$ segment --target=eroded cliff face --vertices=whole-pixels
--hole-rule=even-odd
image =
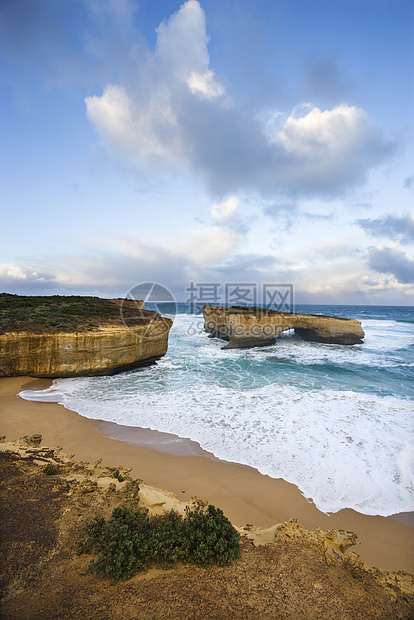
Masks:
[[[173,322],[153,312],[151,318],[128,326],[120,325],[106,325],[90,331],[39,333],[11,332],[0,335],[0,376],[17,376],[26,375],[36,377],[66,377],[111,374],[151,363],[165,355],[168,347],[168,334]]]
[[[297,334],[310,341],[333,344],[344,344],[349,345],[360,344],[365,335],[360,322],[354,319],[316,315],[286,313],[256,308],[222,307],[204,305],[203,310],[206,331],[213,337],[219,337],[229,342],[226,348],[243,348],[273,344],[283,331],[294,329]]]

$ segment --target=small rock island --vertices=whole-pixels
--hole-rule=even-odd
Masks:
[[[289,313],[254,307],[235,306],[227,307],[204,305],[203,310],[205,332],[209,333],[210,337],[216,337],[228,341],[228,345],[223,348],[247,348],[274,344],[282,332],[293,328],[296,334],[309,341],[322,343],[350,345],[361,344],[365,335],[360,321],[353,319],[320,315]]]
[[[167,352],[169,331],[173,322],[154,311],[145,310],[143,301],[77,296],[21,296],[2,293],[0,297],[0,377],[27,376],[48,378],[107,375],[153,363]]]

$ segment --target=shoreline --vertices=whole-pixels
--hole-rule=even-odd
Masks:
[[[295,485],[263,475],[251,467],[219,460],[204,450],[195,442],[157,431],[124,427],[108,422],[90,420],[56,403],[26,401],[16,395],[23,389],[45,389],[51,381],[26,377],[0,378],[0,432],[9,441],[16,440],[25,435],[40,433],[43,437],[42,445],[62,448],[64,452],[75,454],[76,459],[93,462],[103,458],[103,465],[132,467],[132,475],[148,484],[173,492],[178,499],[186,501],[195,496],[221,508],[232,523],[240,527],[249,523],[265,529],[294,517],[306,529],[313,530],[317,527],[351,531],[357,534],[359,543],[353,550],[367,563],[385,570],[404,570],[414,574],[413,513],[402,513],[391,517],[367,516],[347,508],[329,516],[321,512],[312,503],[307,501]]]
[[[105,437],[140,447],[149,447],[155,450],[178,456],[196,456],[206,458],[210,460],[234,465],[251,469],[261,476],[273,479],[272,477],[262,473],[252,466],[218,458],[212,453],[202,448],[198,442],[187,438],[182,438],[177,435],[148,428],[126,426],[115,423],[102,420],[93,420],[99,432],[102,433]],[[410,528],[414,528],[414,511],[395,513],[381,518],[387,518],[396,520],[404,524]],[[307,501],[305,497],[298,487],[293,484],[298,490],[302,496]],[[318,509],[321,514],[335,514],[333,513],[324,513]],[[363,516],[369,516],[355,511]],[[287,484],[292,484],[282,479]]]

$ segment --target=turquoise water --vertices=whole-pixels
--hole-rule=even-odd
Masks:
[[[351,346],[315,344],[303,341],[290,332],[284,333],[274,346],[244,350],[222,350],[223,341],[208,338],[203,329],[202,315],[186,314],[187,306],[180,305],[170,334],[168,354],[154,366],[124,373],[115,376],[56,380],[49,390],[21,393],[24,398],[57,401],[89,418],[110,421],[122,425],[150,428],[192,439],[220,458],[249,465],[272,477],[284,479],[297,485],[306,497],[311,497],[319,509],[329,513],[347,507],[363,513],[387,515],[414,509],[413,456],[414,436],[413,413],[414,389],[414,307],[336,306],[296,306],[296,312],[342,316],[361,320],[366,336],[363,344]]]

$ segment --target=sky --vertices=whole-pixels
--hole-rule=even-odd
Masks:
[[[123,297],[137,284],[154,281],[168,288],[179,301],[187,301],[189,289],[248,285],[260,292],[264,286],[292,284],[296,303],[414,305],[414,119],[414,2],[408,0],[68,0],[0,0],[0,292],[38,295],[71,294]]]

